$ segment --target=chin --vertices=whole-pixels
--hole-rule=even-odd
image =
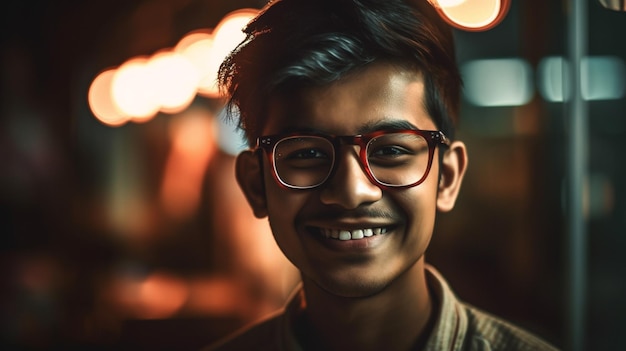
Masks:
[[[380,279],[374,280],[371,276],[366,278],[356,278],[360,275],[353,275],[347,279],[326,279],[323,281],[315,281],[316,285],[328,293],[339,297],[350,298],[366,298],[377,294],[386,289],[391,283],[391,279]]]

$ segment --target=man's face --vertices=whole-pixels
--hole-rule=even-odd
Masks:
[[[262,173],[265,199],[262,211],[267,214],[275,238],[282,251],[302,273],[304,279],[313,282],[326,291],[341,296],[368,296],[379,292],[422,258],[432,235],[437,204],[439,166],[436,152],[430,173],[424,182],[413,188],[383,190],[369,180],[358,158],[358,146],[346,145],[337,152],[336,171],[322,186],[309,190],[286,189],[275,182],[267,158],[263,155]],[[314,131],[337,135],[352,135],[365,133],[403,123],[418,129],[435,130],[436,126],[424,108],[424,86],[420,75],[386,64],[373,64],[364,70],[329,86],[309,89],[287,97],[277,97],[269,102],[268,121],[263,131],[263,135],[278,134],[296,131]],[[361,239],[341,240],[332,237],[331,233],[348,232],[357,238],[361,229],[367,236]]]

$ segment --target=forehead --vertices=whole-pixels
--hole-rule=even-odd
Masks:
[[[425,107],[424,100],[424,86],[422,76],[417,72],[386,63],[374,63],[361,70],[328,85],[312,87],[272,96],[268,102],[267,121],[261,134],[267,135],[302,130],[318,131],[338,135],[360,134],[377,129],[386,124],[408,124],[419,129],[435,129],[434,124]]]

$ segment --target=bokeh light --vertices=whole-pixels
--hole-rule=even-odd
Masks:
[[[129,120],[140,123],[150,120],[158,113],[176,114],[188,108],[197,94],[210,98],[219,98],[219,91],[217,85],[217,73],[220,65],[227,55],[246,37],[242,30],[251,19],[258,14],[259,10],[245,8],[228,13],[216,27],[215,32],[208,29],[201,29],[193,31],[181,38],[173,50],[164,49],[151,56],[136,57],[128,60],[116,69],[112,69],[98,76],[92,83],[89,95],[89,105],[94,115],[105,124],[111,126],[121,126]]]
[[[618,11],[626,11],[626,2],[623,0],[598,0],[601,5],[606,8],[611,10]]]
[[[465,84],[464,94],[468,101],[477,106],[484,106],[488,107],[501,106],[520,106],[525,104],[532,98],[534,91],[533,73],[530,65],[524,60],[520,58],[507,58],[503,59],[489,59],[473,60],[466,63],[460,68],[465,79],[464,86]]]
[[[154,116],[159,111],[159,104],[155,97],[155,82],[150,70],[147,65],[149,59],[145,57],[137,57],[126,62],[119,67],[113,77],[112,82],[112,92],[113,102],[121,112],[129,116],[133,121],[138,122],[146,121]]]
[[[198,72],[193,64],[185,57],[175,52],[169,51],[163,51],[151,57],[147,68],[151,74],[152,79],[156,80],[154,87],[154,104],[159,106],[159,109],[163,112],[172,114],[182,111],[190,105],[195,96],[198,83]]]
[[[595,56],[583,58],[581,69],[581,77],[583,84],[581,92],[585,100],[617,100],[625,96],[626,86],[625,78],[626,76],[626,66],[621,58],[616,56]]]
[[[182,38],[176,46],[175,51],[186,57],[196,68],[198,76],[198,83],[197,88],[199,94],[210,97],[217,97],[217,91],[215,88],[216,74],[214,64],[212,61],[213,35],[208,31],[197,31],[189,34]]]
[[[172,145],[167,161],[161,189],[160,199],[162,208],[170,218],[180,220],[186,219],[192,216],[198,208],[202,193],[202,181],[207,165],[216,149],[215,140],[216,133],[213,120],[214,118],[208,110],[197,108],[191,108],[170,121],[169,132]]]
[[[128,317],[140,319],[161,319],[170,317],[177,313],[184,305],[189,295],[189,286],[185,280],[172,273],[165,271],[155,271],[147,274],[133,271],[132,269],[122,268],[112,277],[109,293],[115,304],[124,310],[124,314]]]
[[[245,39],[245,35],[242,30],[248,22],[258,14],[258,10],[254,9],[242,9],[228,13],[215,28],[214,33],[210,59],[207,63],[207,69],[210,75],[205,77],[205,82],[213,82],[213,84],[207,86],[203,86],[202,94],[212,97],[219,95],[217,84],[217,73],[220,65],[227,55],[241,42]]]
[[[626,65],[620,57],[614,56],[591,56],[582,58],[581,67],[581,93],[583,98],[588,101],[605,100],[618,100],[622,98],[626,95]],[[568,79],[568,75],[563,73],[570,69],[567,60],[562,57],[556,56],[544,57],[539,63],[537,71],[538,89],[545,100],[552,102],[562,102],[567,99],[567,95],[570,89]]]
[[[125,115],[117,108],[112,99],[111,90],[112,80],[115,73],[115,69],[108,69],[96,76],[91,85],[88,92],[88,103],[95,117],[104,124],[111,126],[119,126],[125,124],[128,120],[128,116]]]
[[[196,43],[203,40],[208,39],[212,40],[212,30],[208,29],[198,29],[200,30],[195,30],[187,34],[182,38],[179,41],[175,46],[174,51],[183,54],[190,47]]]
[[[510,7],[510,0],[428,0],[437,10],[444,20],[453,26],[460,29],[468,31],[484,31],[492,28],[501,22],[506,15]]]

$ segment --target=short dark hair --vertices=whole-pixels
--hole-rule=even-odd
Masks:
[[[263,128],[267,117],[267,101],[274,94],[299,88],[329,84],[375,61],[384,61],[418,72],[423,76],[425,87],[425,107],[435,123],[449,138],[453,138],[458,117],[461,80],[455,56],[452,30],[439,16],[427,0],[273,0],[243,30],[248,36],[222,63],[218,77],[222,92],[228,97],[227,110],[231,116],[239,113],[239,126],[244,129],[249,145],[253,144]]]

